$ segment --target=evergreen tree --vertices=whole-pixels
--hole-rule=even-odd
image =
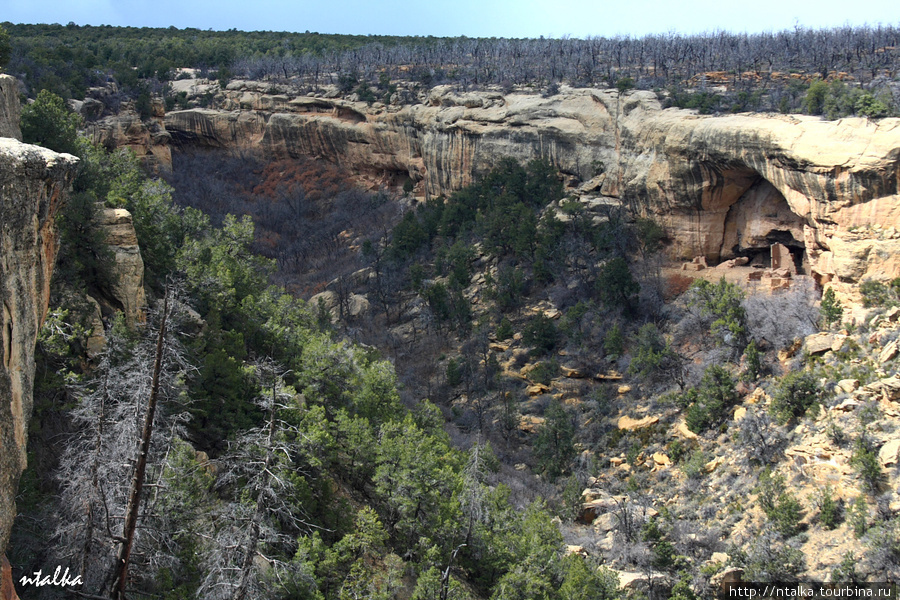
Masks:
[[[534,445],[535,456],[542,471],[548,475],[552,480],[569,471],[570,465],[576,454],[574,443],[575,437],[575,429],[571,417],[558,401],[554,399],[550,403],[545,412],[545,420],[538,432]]]

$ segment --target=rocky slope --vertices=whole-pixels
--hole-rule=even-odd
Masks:
[[[19,476],[26,465],[26,434],[32,406],[35,342],[47,309],[49,289],[58,243],[55,230],[55,217],[74,173],[77,158],[23,143],[13,138],[0,138],[0,551],[5,549],[15,512],[15,498]],[[0,105],[12,108],[1,116],[13,120],[0,125],[0,133],[17,132],[17,88],[12,77],[0,76]]]
[[[164,157],[169,138],[179,146],[261,151],[273,157],[314,156],[339,164],[371,181],[396,186],[412,178],[419,192],[429,196],[451,193],[490,169],[500,157],[548,159],[564,173],[572,193],[624,202],[665,224],[673,258],[705,257],[712,262],[757,252],[777,241],[790,246],[797,259],[823,283],[834,279],[845,282],[900,276],[895,235],[900,225],[898,178],[900,171],[900,123],[897,119],[824,121],[816,117],[750,114],[702,117],[686,110],[662,109],[654,93],[637,91],[619,95],[615,90],[571,89],[552,97],[484,92],[459,94],[448,87],[437,87],[412,105],[367,104],[343,99],[291,94],[289,90],[255,82],[233,82],[215,97],[216,109],[193,109],[168,113],[164,118],[165,132],[142,145],[141,153]],[[105,130],[108,144],[132,145],[132,136],[113,135],[118,126],[108,120],[95,126],[95,137]]]

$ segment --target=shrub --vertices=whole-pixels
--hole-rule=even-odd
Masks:
[[[748,412],[740,424],[739,437],[742,447],[746,453],[749,462],[765,465],[775,461],[778,457],[785,440],[784,436],[765,411],[755,409]]]
[[[728,371],[717,365],[713,365],[706,370],[694,396],[694,402],[688,409],[686,415],[686,422],[689,429],[695,433],[701,433],[707,429],[724,421],[727,416],[728,409],[735,404],[738,398],[734,380]]]
[[[451,358],[447,363],[446,372],[446,376],[447,384],[452,387],[456,387],[462,383],[462,376],[463,370],[461,365],[455,358]]]
[[[541,469],[550,479],[554,479],[569,470],[570,464],[576,455],[574,443],[575,439],[575,427],[572,419],[566,410],[555,398],[550,403],[545,413],[545,420],[538,432],[534,445],[534,454]]]
[[[637,374],[640,378],[650,380],[666,377],[682,385],[684,380],[684,360],[663,337],[656,325],[652,323],[646,323],[638,332],[634,354],[628,369],[629,374]]]
[[[761,355],[755,340],[751,340],[745,349],[744,354],[746,361],[746,370],[743,377],[745,381],[752,382],[758,379],[762,371],[762,364]]]
[[[900,292],[900,278],[892,280],[887,286],[881,282],[870,280],[864,282],[860,285],[859,290],[863,299],[863,306],[868,307],[893,306],[897,304],[898,296],[898,292]]]
[[[610,308],[619,308],[629,314],[634,312],[635,300],[640,291],[640,286],[633,276],[624,258],[616,257],[606,263],[597,280],[596,287],[603,302]]]
[[[619,93],[623,93],[632,89],[635,87],[635,82],[633,78],[626,76],[618,79],[615,86]]]
[[[624,352],[624,339],[618,321],[606,332],[603,343],[605,354],[610,357],[618,357]]]
[[[833,288],[828,288],[823,295],[820,307],[820,312],[823,328],[830,329],[832,325],[841,321],[843,313],[843,308],[841,304],[836,298]]]
[[[37,144],[58,152],[73,154],[78,154],[77,131],[81,121],[78,115],[69,110],[62,98],[47,90],[40,90],[34,103],[23,107],[21,114],[21,129],[23,140],[27,143]]]
[[[732,547],[729,552],[737,566],[742,566],[745,570],[744,577],[746,581],[763,582],[785,582],[795,580],[798,574],[805,570],[805,562],[803,553],[780,540],[771,531],[758,537],[745,552],[740,549]]]
[[[498,327],[496,332],[496,336],[498,340],[505,340],[511,338],[514,334],[513,328],[511,323],[507,317],[503,317]]]
[[[866,551],[865,555],[868,563],[869,571],[877,574],[881,580],[895,581],[900,571],[900,520],[895,519],[891,521],[882,523],[870,531],[867,537]]]
[[[780,424],[784,424],[791,420],[802,416],[815,407],[821,398],[822,392],[814,375],[809,372],[796,371],[787,374],[781,381],[771,403],[771,411]]]
[[[523,332],[523,341],[528,345],[532,347],[535,354],[546,354],[555,350],[559,342],[559,332],[554,322],[543,314],[539,314],[528,323]]]
[[[705,280],[697,280],[691,287],[692,295],[688,305],[699,308],[703,316],[711,319],[710,332],[717,339],[717,343],[731,346],[739,350],[745,348],[747,343],[746,311],[742,304],[744,297],[743,291],[735,284],[728,283],[723,276],[717,285]]]
[[[850,460],[850,464],[856,469],[857,473],[863,481],[866,489],[871,492],[876,492],[883,478],[880,462],[872,440],[864,434],[858,437],[854,443],[854,448]]]
[[[0,25],[0,69],[4,68],[7,64],[11,56],[11,47],[9,33]]]
[[[802,508],[799,502],[792,494],[787,491],[784,477],[777,474],[773,475],[769,470],[765,470],[760,476],[760,482],[758,490],[760,504],[774,530],[787,538],[794,537],[800,530],[799,523],[802,517]]]
[[[513,267],[503,266],[498,270],[497,282],[490,294],[493,298],[498,309],[502,312],[506,312],[518,308],[521,304],[525,295],[526,289],[524,276],[520,270]]]
[[[833,569],[830,578],[831,583],[861,583],[864,579],[856,570],[856,566],[859,561],[851,550],[843,554],[841,561],[838,566]]]
[[[705,472],[705,465],[709,459],[707,455],[703,451],[698,449],[692,452],[690,456],[682,465],[682,471],[688,479],[700,479]]]
[[[848,519],[856,538],[861,538],[868,531],[868,520],[869,516],[868,507],[864,495],[859,495],[850,506],[848,512]]]
[[[830,530],[834,529],[840,524],[842,508],[840,501],[836,501],[832,494],[833,491],[830,485],[826,485],[820,495],[816,500],[819,511],[819,521],[823,528]]]
[[[550,383],[553,378],[559,375],[560,371],[559,363],[554,359],[553,359],[539,363],[529,372],[529,377],[532,381],[546,385]]]

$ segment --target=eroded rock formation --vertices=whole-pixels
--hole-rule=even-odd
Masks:
[[[147,304],[144,288],[144,266],[131,213],[125,209],[103,208],[99,214],[98,223],[105,233],[107,245],[113,253],[115,262],[112,272],[112,281],[104,292],[110,301],[114,303],[113,308],[124,313],[126,323],[130,328],[144,321],[144,310]]]
[[[55,153],[39,147],[23,144],[18,126],[18,91],[14,78],[2,75],[0,79],[0,556],[3,564],[0,570],[0,596],[15,599],[9,566],[4,554],[15,514],[15,499],[20,475],[27,462],[26,444],[27,428],[32,409],[35,342],[46,312],[49,299],[49,286],[57,250],[55,216],[74,173],[75,157]]]
[[[22,141],[22,136],[19,124],[20,107],[17,81],[13,77],[4,74],[0,76],[0,137],[12,138]]]
[[[777,115],[700,116],[686,110],[662,109],[654,93],[588,89],[570,90],[552,97],[491,92],[457,93],[448,87],[435,88],[416,105],[365,104],[336,98],[301,96],[259,82],[233,82],[216,99],[222,109],[197,109],[168,113],[164,125],[174,144],[261,151],[273,157],[312,156],[334,162],[371,181],[398,185],[411,178],[424,195],[448,194],[490,170],[500,157],[547,159],[560,169],[572,191],[587,197],[617,200],[659,220],[667,230],[672,258],[706,257],[712,263],[738,256],[764,255],[772,243],[782,243],[794,253],[798,264],[824,282],[833,279],[850,282],[900,276],[900,244],[894,236],[900,228],[898,177],[900,170],[900,120],[845,119],[828,123],[816,117]]]
[[[10,138],[0,138],[0,550],[5,549],[15,512],[15,498],[19,476],[26,465],[26,447],[27,425],[31,414],[34,370],[34,350],[37,336],[47,310],[49,287],[58,245],[55,228],[55,217],[73,175],[77,158],[19,142]]]

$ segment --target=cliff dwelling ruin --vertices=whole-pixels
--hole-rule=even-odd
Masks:
[[[721,170],[701,167],[705,180],[701,196],[702,206],[697,229],[697,236],[706,236],[707,240],[699,240],[702,255],[712,265],[732,259],[740,259],[741,263],[756,267],[780,269],[787,268],[797,274],[809,273],[809,264],[804,241],[804,227],[808,222],[793,211],[782,193],[771,183],[754,170],[747,167]]]

